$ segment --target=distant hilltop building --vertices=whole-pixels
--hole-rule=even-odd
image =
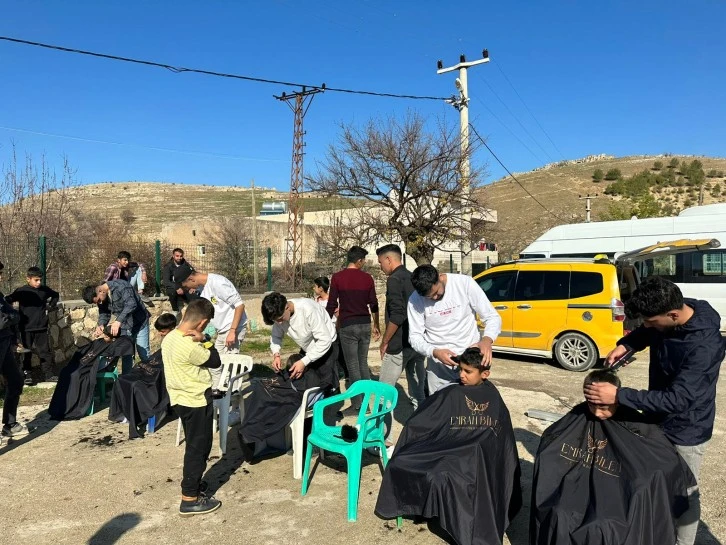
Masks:
[[[287,213],[287,203],[283,201],[273,201],[271,202],[267,201],[263,203],[260,212],[260,216],[267,216]]]

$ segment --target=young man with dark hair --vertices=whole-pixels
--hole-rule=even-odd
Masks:
[[[42,271],[37,267],[30,267],[27,272],[26,279],[27,285],[18,288],[6,298],[8,304],[18,303],[21,317],[19,328],[23,346],[30,351],[23,353],[23,361],[24,381],[25,385],[33,385],[35,382],[32,376],[32,369],[31,365],[32,353],[33,348],[40,359],[41,368],[45,381],[58,382],[58,377],[53,373],[52,364],[52,356],[48,334],[48,315],[49,311],[56,308],[59,298],[59,294],[53,290],[41,284],[42,278]]]
[[[161,349],[166,385],[172,407],[181,420],[185,435],[185,444],[180,515],[188,516],[213,512],[221,506],[221,502],[202,493],[200,489],[201,481],[211,449],[213,434],[213,416],[212,383],[210,370],[222,366],[219,355],[214,346],[202,344],[205,339],[204,330],[214,316],[214,308],[211,302],[205,299],[199,299],[189,304],[180,325],[163,338]]]
[[[424,388],[425,372],[424,357],[412,348],[409,341],[409,331],[407,315],[407,306],[409,298],[414,290],[411,280],[411,274],[402,263],[402,251],[398,245],[388,244],[377,249],[378,262],[382,270],[387,277],[386,292],[385,319],[386,327],[381,339],[380,350],[382,360],[379,381],[395,386],[403,370],[405,368],[408,385],[409,398],[415,410],[425,398]]]
[[[607,355],[606,364],[611,365],[630,351],[639,351],[650,347],[649,390],[640,390],[603,383],[592,384],[585,387],[585,396],[588,402],[600,405],[615,403],[659,417],[664,433],[686,462],[697,480],[707,444],[712,435],[715,416],[715,396],[720,367],[726,352],[726,342],[720,333],[720,315],[705,301],[683,298],[681,291],[674,283],[659,277],[653,277],[644,281],[626,303],[625,311],[629,318],[642,318],[644,323],[620,340],[616,348]],[[700,512],[700,495],[697,485],[689,489],[689,509],[678,521],[678,545],[692,545],[695,540]]]
[[[16,363],[14,355],[14,347],[16,339],[16,332],[15,328],[20,321],[20,315],[5,300],[4,295],[0,291],[0,374],[6,381],[2,417],[2,436],[12,437],[27,433],[27,429],[16,420],[17,409],[23,388],[23,378]],[[4,266],[0,261],[0,278],[1,280]]]
[[[104,274],[104,281],[117,280],[124,280],[128,282],[130,278],[128,268],[131,257],[130,253],[126,251],[119,251],[116,261],[108,266]]]
[[[126,280],[112,280],[96,286],[92,285],[86,286],[83,291],[83,300],[89,304],[96,304],[99,310],[98,326],[96,330],[97,335],[102,335],[104,326],[109,325],[112,336],[130,336],[133,340],[140,360],[144,362],[148,360],[150,351],[149,340],[149,314],[137,293]],[[129,372],[133,365],[133,355],[122,357],[122,373]],[[112,314],[116,319],[110,323]]]
[[[180,280],[175,279],[176,276],[182,277],[191,273],[195,269],[184,259],[184,251],[180,248],[175,248],[172,253],[172,257],[164,266],[162,272],[162,282],[164,287],[173,311],[179,316],[181,305],[186,302],[187,304],[199,297],[198,293],[194,290],[192,291],[186,290],[180,285]]]
[[[440,274],[432,265],[421,265],[414,270],[410,279],[416,292],[410,296],[407,307],[410,343],[415,350],[427,358],[427,378],[429,395],[445,387],[459,382],[458,366],[452,357],[463,352],[469,347],[477,346],[482,354],[482,365],[490,365],[492,358],[492,345],[501,331],[502,320],[480,287],[470,276],[450,273]],[[480,335],[477,323],[477,314],[485,324],[484,334]]]
[[[195,290],[201,298],[209,300],[213,305],[215,312],[210,324],[217,332],[215,347],[219,352],[239,354],[240,346],[246,336],[247,316],[244,302],[233,283],[225,277],[219,274],[179,269],[175,274],[175,279],[184,290]],[[222,370],[212,370],[213,386],[215,390]]]
[[[351,385],[359,379],[370,379],[370,371],[368,365],[368,353],[371,337],[371,313],[373,317],[372,333],[374,340],[380,339],[379,312],[373,277],[360,269],[364,268],[367,251],[359,246],[352,246],[347,253],[347,267],[333,274],[331,279],[327,309],[328,313],[332,318],[339,306],[338,320],[340,325],[339,334]],[[354,405],[354,409],[360,408]]]

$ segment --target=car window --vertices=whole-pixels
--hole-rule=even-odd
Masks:
[[[600,293],[603,291],[604,287],[602,274],[595,272],[578,272],[574,271],[571,273],[570,288],[570,298],[576,298],[588,296]]]
[[[479,285],[485,293],[488,299],[492,302],[505,301],[509,301],[513,300],[514,288],[514,282],[516,275],[516,271],[502,271],[502,272],[490,274],[485,276],[478,281]]]
[[[555,300],[561,300],[569,298],[569,285],[570,271],[520,271],[516,284],[515,293],[515,300],[520,301]]]

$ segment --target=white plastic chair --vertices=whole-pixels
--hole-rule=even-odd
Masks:
[[[219,448],[220,456],[226,454],[226,448],[230,408],[232,403],[232,396],[242,388],[236,385],[238,381],[248,378],[253,366],[253,360],[251,356],[239,354],[221,353],[220,357],[222,364],[220,378],[216,388],[226,394],[223,398],[214,400],[214,429],[219,431]],[[181,420],[179,420],[177,431],[176,446],[180,445],[181,441],[182,427]],[[243,405],[238,403],[241,418]]]
[[[304,440],[304,428],[305,420],[312,417],[312,407],[314,403],[323,397],[323,393],[318,386],[305,390],[300,407],[291,420],[285,431],[285,435],[286,447],[288,451],[292,448],[293,462],[293,478],[299,480],[302,478],[303,466],[303,458],[305,445]]]

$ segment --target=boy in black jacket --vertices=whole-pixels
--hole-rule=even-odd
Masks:
[[[20,316],[6,301],[4,295],[0,291],[0,375],[5,379],[5,394],[2,413],[2,436],[13,437],[27,432],[26,427],[16,421],[17,408],[23,388],[23,381],[14,357],[15,341],[16,334],[15,327],[20,322]],[[0,261],[0,280],[4,266]]]
[[[586,386],[584,391],[587,402],[598,405],[615,403],[654,415],[659,419],[663,432],[688,465],[697,481],[706,446],[712,435],[715,416],[716,385],[721,365],[725,355],[726,342],[720,333],[720,316],[706,301],[684,298],[677,285],[659,277],[652,277],[643,282],[626,303],[626,314],[631,318],[642,318],[644,323],[618,342],[618,346],[606,356],[606,365],[611,365],[630,350],[639,351],[650,347],[649,390],[637,390],[601,382]],[[690,545],[694,543],[700,514],[700,497],[697,486],[689,489],[689,509],[678,521],[678,545]]]
[[[35,350],[39,358],[45,381],[57,382],[58,378],[52,371],[52,355],[49,342],[48,331],[48,312],[56,307],[59,297],[58,293],[46,286],[41,285],[42,273],[38,267],[30,267],[27,272],[26,280],[27,285],[18,288],[5,299],[11,304],[18,303],[21,320],[19,326],[22,344],[26,349]],[[24,385],[34,385],[31,365],[32,351],[26,351],[23,356]]]

